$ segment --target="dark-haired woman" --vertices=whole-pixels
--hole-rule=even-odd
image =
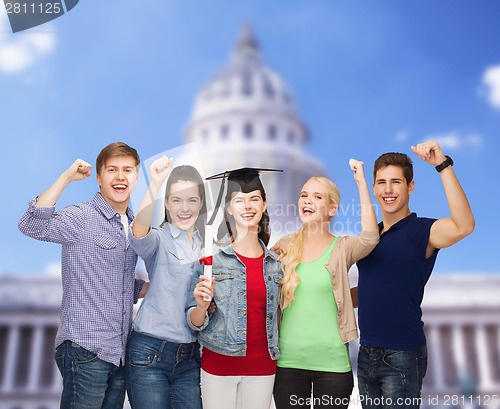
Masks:
[[[150,282],[148,292],[141,305],[134,323],[134,328],[128,340],[126,360],[127,390],[132,409],[180,408],[185,409],[201,409],[200,382],[200,348],[195,336],[186,323],[184,308],[192,279],[195,264],[201,255],[204,218],[199,215],[206,215],[205,195],[202,178],[196,169],[189,165],[178,166],[171,170],[173,160],[163,157],[152,163],[150,170],[150,186],[140,206],[132,228],[131,245],[140,257],[144,259]],[[165,193],[165,220],[160,227],[151,227],[155,198],[168,175]]]
[[[193,279],[193,293],[187,305],[188,322],[194,330],[200,331],[198,338],[203,347],[202,356],[201,386],[204,409],[270,409],[277,360],[279,356],[278,343],[277,314],[282,274],[276,255],[267,249],[269,238],[269,217],[267,213],[265,191],[259,182],[254,190],[255,184],[239,183],[229,183],[224,210],[224,219],[219,230],[219,237],[227,232],[214,247],[213,264],[213,276],[216,285],[208,284],[199,267],[200,279]],[[207,312],[210,302],[205,300],[205,295],[212,296],[217,308],[210,317]]]

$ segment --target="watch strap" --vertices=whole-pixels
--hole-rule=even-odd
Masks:
[[[449,166],[453,166],[454,163],[451,157],[447,155],[445,155],[446,159],[440,164],[441,165],[435,166],[435,168],[437,172],[441,172],[441,171]]]

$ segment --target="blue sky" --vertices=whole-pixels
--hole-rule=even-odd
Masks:
[[[368,170],[377,156],[388,150],[410,152],[410,145],[436,137],[455,161],[455,169],[473,207],[477,225],[473,235],[439,255],[436,273],[500,273],[496,256],[500,223],[495,209],[500,197],[495,177],[500,135],[500,3],[491,1],[393,0],[380,1],[284,0],[223,1],[159,0],[84,0],[66,15],[48,24],[17,34],[10,33],[5,10],[0,6],[0,131],[3,147],[3,191],[1,203],[0,274],[42,273],[53,270],[59,259],[60,247],[34,241],[17,232],[17,223],[30,198],[43,191],[78,157],[93,163],[101,147],[120,139],[137,148],[143,159],[183,143],[182,132],[188,122],[196,93],[200,87],[226,64],[242,23],[252,24],[261,45],[265,63],[280,74],[289,85],[312,137],[305,150],[322,160],[329,175],[340,187],[345,204],[357,197],[351,174],[345,168],[350,156],[366,161]],[[410,208],[423,216],[445,217],[449,214],[440,180],[433,168],[414,157],[416,188]],[[57,207],[90,199],[97,188],[94,179],[68,186]]]

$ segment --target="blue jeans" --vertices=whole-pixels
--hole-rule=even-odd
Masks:
[[[397,350],[360,346],[358,357],[358,384],[361,402],[364,409],[385,408],[419,408],[421,403],[421,391],[422,383],[427,367],[427,346],[414,350]]]
[[[93,353],[70,341],[66,340],[55,349],[55,360],[63,379],[63,388],[60,409],[122,409],[125,397],[125,370],[123,366],[119,367],[100,359]]]
[[[198,342],[190,343],[174,343],[132,331],[127,344],[126,365],[127,392],[132,409],[201,409],[200,374],[200,348]]]

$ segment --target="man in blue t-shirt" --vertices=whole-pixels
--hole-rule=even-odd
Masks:
[[[379,243],[370,255],[358,262],[359,276],[358,290],[359,306],[358,315],[361,334],[358,362],[358,385],[363,409],[386,407],[415,408],[420,407],[420,392],[427,365],[427,350],[421,315],[421,304],[424,292],[424,287],[430,276],[439,250],[450,246],[472,233],[475,223],[467,198],[452,168],[453,162],[449,156],[445,156],[439,144],[433,141],[411,146],[414,153],[427,163],[434,165],[441,178],[448,202],[451,218],[433,219],[419,217],[409,209],[409,199],[414,190],[412,160],[404,153],[387,153],[380,156],[374,163],[374,193],[382,212],[382,221],[379,226],[381,236]]]

